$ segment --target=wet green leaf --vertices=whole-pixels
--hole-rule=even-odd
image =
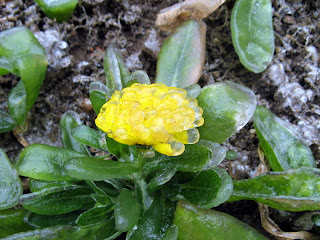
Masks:
[[[174,212],[174,204],[169,199],[165,199],[158,194],[155,196],[151,206],[147,210],[144,214],[140,219],[134,230],[129,231],[127,234],[127,240],[154,240],[161,239],[163,238],[168,228],[171,226],[173,218]]]
[[[90,209],[87,211],[82,213],[76,220],[76,224],[80,226],[85,226],[98,224],[102,222],[108,220],[106,219],[111,216],[107,213],[110,212],[109,207],[105,206],[99,206]]]
[[[137,70],[139,71],[136,71],[131,75],[129,80],[126,86],[127,87],[128,87],[134,84],[135,83],[146,84],[150,85],[151,84],[148,74],[141,70]]]
[[[164,184],[171,180],[171,178],[175,175],[176,171],[175,169],[163,169],[165,170],[160,170],[154,178],[152,178],[148,184],[147,188],[148,192],[152,192],[158,189]]]
[[[177,226],[173,224],[173,225],[170,226],[167,231],[165,235],[162,240],[177,240],[178,236],[178,228]]]
[[[94,201],[90,195],[92,191],[89,187],[85,187],[79,186],[73,185],[75,186],[57,187],[47,188],[37,192],[28,194],[24,194],[20,199],[21,205],[26,209],[30,211],[38,214],[49,215],[53,215],[62,214],[70,212],[81,209],[85,209],[94,206]]]
[[[265,70],[272,60],[274,51],[274,37],[272,15],[272,8],[270,0],[237,0],[233,8],[231,16],[231,24],[232,42],[242,64],[249,70],[255,73],[259,73]]]
[[[115,203],[114,215],[115,217],[116,230],[120,232],[125,232],[131,230],[137,223],[139,219],[140,213],[140,205],[138,201],[128,189],[123,189],[123,190],[118,197]]]
[[[276,209],[288,211],[307,211],[320,210],[320,169],[301,167],[301,168],[284,172],[270,172],[251,179],[234,181],[234,189],[231,197],[228,201],[236,201],[244,199],[249,199],[257,201]]]
[[[153,197],[148,193],[147,188],[147,184],[145,180],[143,179],[138,179],[134,181],[135,185],[136,195],[139,202],[141,206],[141,215],[143,215],[147,209],[149,209],[153,201]]]
[[[111,138],[110,138],[106,136],[107,146],[109,152],[116,156],[119,161],[133,162],[132,161],[132,154],[131,154],[129,145],[122,144],[117,142]]]
[[[76,157],[83,157],[87,155],[69,149],[63,148],[54,147],[46,145],[40,144],[34,144],[27,147],[21,152],[16,165],[17,170],[20,175],[37,179],[51,181],[61,181],[76,180],[68,176],[63,166],[70,159]]]
[[[232,82],[223,82],[221,83],[215,83],[202,88],[201,92],[197,99],[199,105],[203,110],[204,125],[198,128],[201,139],[209,140],[213,142],[222,143],[243,127],[250,119],[254,113],[256,106],[256,98],[254,92],[247,88]]]
[[[74,182],[72,181],[47,181],[30,178],[29,183],[29,187],[31,192],[34,192],[39,191],[45,188],[56,187],[70,186],[74,184]]]
[[[89,127],[89,126],[84,125],[80,125],[77,127],[73,128],[72,133],[73,138],[79,142],[86,145],[93,147],[97,149],[103,150],[107,151],[106,147],[106,142],[104,134],[102,135],[99,131]]]
[[[22,125],[26,119],[27,113],[30,110],[37,98],[43,81],[45,77],[47,66],[47,61],[46,52],[30,30],[25,27],[18,27],[7,30],[0,33],[0,75],[10,72],[21,77],[21,81],[12,89],[9,95],[8,102],[9,111],[12,118],[20,125]]]
[[[114,219],[110,219],[110,220],[103,222],[99,224],[83,227],[67,226],[69,225],[60,226],[45,228],[40,230],[36,230],[25,232],[15,234],[2,239],[3,240],[21,240],[19,239],[28,240],[33,240],[56,239],[62,240],[79,239],[84,239],[97,240],[106,239],[117,234],[114,227]],[[114,239],[113,237],[109,239]]]
[[[179,171],[192,172],[201,171],[215,166],[222,162],[224,158],[226,153],[226,149],[218,144],[208,141],[204,140],[200,140],[197,144],[187,145],[184,153],[178,156],[171,157],[157,153],[155,157],[152,161],[147,162],[144,168],[145,170],[166,169],[174,169]]]
[[[126,67],[122,59],[122,58],[114,47],[113,45],[109,45],[106,51],[104,61],[104,69],[106,76],[106,85],[108,89],[112,92],[116,90],[120,91],[120,90],[126,86],[128,81],[130,77],[130,73]]]
[[[202,21],[189,20],[184,22],[166,39],[161,48],[158,59],[157,66],[156,83],[162,83],[168,86],[183,88],[191,85],[197,83],[202,73],[203,66],[205,59],[205,38],[206,26]]]
[[[248,225],[225,213],[220,212],[212,210],[204,210],[193,205],[182,201],[178,203],[175,214],[174,223],[178,228],[178,240],[192,240],[196,239],[207,240],[228,240],[235,239],[258,240],[265,240],[269,239],[265,237],[257,231]]]
[[[74,211],[76,212],[65,213],[67,214],[53,215],[43,215],[30,212],[27,214],[24,220],[26,223],[35,229],[41,228],[45,228],[60,225],[67,225],[76,226],[75,222],[78,217],[81,213],[81,211]]]
[[[128,177],[135,172],[137,172],[139,169],[137,165],[132,163],[126,163],[115,161],[109,160],[105,160],[92,157],[76,157],[69,160],[64,166],[65,170],[70,177],[83,180],[87,180],[100,181],[108,179],[124,177]]]
[[[253,117],[254,126],[256,130],[260,143],[268,160],[268,163],[274,171],[285,171],[294,168],[298,168],[302,166],[315,167],[317,166],[311,151],[307,145],[303,140],[301,135],[294,130],[292,126],[279,118],[266,108],[258,105]]]
[[[27,213],[27,211],[22,209],[7,209],[5,210],[1,210],[0,213],[0,238],[2,238],[15,233],[27,231],[31,229],[33,229],[24,222],[24,218]]]
[[[201,89],[200,85],[196,84],[193,84],[189,86],[184,88],[187,92],[187,97],[190,98],[197,98],[199,95],[201,91]]]
[[[10,131],[15,128],[15,127],[17,124],[10,116],[10,115],[5,112],[1,111],[0,112],[0,133],[2,133]]]
[[[88,154],[89,154],[87,147],[83,144],[79,142],[73,137],[72,133],[75,128],[82,124],[80,118],[80,117],[76,112],[72,111],[68,111],[63,114],[63,115],[60,120],[60,125],[62,140],[64,147],[81,153]]]
[[[99,82],[92,82],[89,86],[89,95],[92,106],[96,114],[99,114],[101,108],[110,98],[112,94],[111,93],[109,89],[103,84]]]
[[[228,200],[231,195],[233,187],[232,179],[224,169],[218,168],[215,168],[197,173],[191,181],[180,185],[180,194],[186,198],[190,202],[196,204],[200,207],[207,209],[218,206],[222,203]]]
[[[63,21],[67,21],[71,16],[78,2],[78,0],[34,0],[41,9],[48,17],[54,19],[55,17],[60,24]]]
[[[10,208],[18,204],[20,196],[21,196],[23,191],[21,181],[18,175],[16,170],[11,163],[5,152],[0,148],[0,203],[0,210]]]

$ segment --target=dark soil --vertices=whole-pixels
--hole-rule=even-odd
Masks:
[[[0,31],[23,25],[28,27],[45,47],[47,51],[49,62],[47,75],[36,103],[30,112],[28,131],[23,135],[29,143],[42,143],[61,147],[59,123],[62,114],[70,109],[78,113],[85,124],[94,127],[95,114],[88,103],[88,86],[93,81],[105,81],[103,66],[104,51],[111,42],[118,48],[125,60],[128,67],[132,72],[141,69],[147,72],[152,81],[155,77],[157,48],[149,48],[148,43],[152,40],[160,45],[167,35],[155,28],[154,24],[157,13],[162,9],[179,1],[135,0],[81,0],[69,21],[61,24],[46,17],[42,11],[30,0],[0,1]],[[228,0],[206,19],[207,29],[207,54],[205,66],[199,84],[203,86],[214,82],[233,81],[246,86],[256,93],[259,104],[266,106],[279,116],[294,124],[310,146],[317,160],[320,161],[320,72],[319,68],[320,32],[320,1],[273,0],[273,17],[276,49],[274,59],[266,71],[260,74],[251,73],[242,66],[235,52],[231,41],[230,22],[231,11],[234,4],[234,0]],[[227,169],[233,178],[238,179],[253,177],[259,163],[257,152],[258,142],[252,123],[251,121],[225,144],[230,149],[238,152],[239,156],[235,161],[223,161],[222,166]],[[249,224],[271,238],[261,227],[258,208],[255,202],[249,201],[226,203],[216,209],[228,213]],[[0,134],[0,147],[4,149],[12,161],[23,148],[11,132]],[[289,213],[285,214],[272,209],[272,218],[286,231],[294,231],[294,221],[304,213]],[[0,77],[0,108],[5,109],[7,96],[11,89],[20,79],[10,74]]]

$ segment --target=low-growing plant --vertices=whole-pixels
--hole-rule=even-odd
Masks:
[[[7,105],[9,110],[9,114],[4,110],[1,109],[0,114],[0,133],[10,131],[17,126],[22,126],[25,122],[28,112],[35,102],[39,94],[40,89],[46,73],[47,67],[47,57],[44,49],[30,30],[25,27],[18,27],[4,31],[0,33],[0,76],[9,73],[11,73],[22,78],[19,82],[9,93]]]
[[[230,239],[238,238],[246,239],[249,235],[255,239],[266,239],[263,235],[240,221],[226,214],[207,209],[218,206],[223,202],[251,199],[281,210],[294,211],[320,210],[319,173],[309,148],[285,123],[263,107],[256,108],[256,98],[251,90],[232,82],[215,83],[202,88],[196,84],[200,76],[204,60],[204,42],[205,24],[198,21],[190,20],[183,23],[163,44],[159,56],[155,83],[151,84],[148,76],[144,71],[129,72],[121,57],[111,44],[106,51],[104,65],[107,83],[93,82],[88,89],[94,111],[98,114],[96,121],[99,131],[82,124],[76,112],[68,111],[61,117],[60,124],[63,148],[39,144],[29,145],[20,154],[14,168],[4,152],[0,153],[1,175],[0,188],[2,192],[0,199],[1,237],[7,239],[114,239],[126,232],[126,239]],[[220,145],[245,125],[253,115],[255,126],[262,146],[273,170],[282,172],[272,172],[247,180],[233,181],[224,169],[217,167],[226,157],[227,149]],[[22,187],[18,174],[29,178],[30,193],[22,194]],[[205,217],[206,225],[202,222]]]

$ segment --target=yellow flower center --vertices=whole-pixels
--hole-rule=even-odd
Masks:
[[[195,98],[186,98],[187,92],[183,89],[173,87],[169,87],[163,84],[152,84],[150,85],[137,83],[120,91],[115,91],[109,101],[103,105],[95,122],[97,126],[117,142],[129,145],[139,144],[144,145],[151,145],[156,151],[169,156],[176,156],[182,154],[185,149],[184,144],[190,144],[198,142],[200,136],[198,131],[195,127],[203,126],[204,120],[202,117],[203,112]]]

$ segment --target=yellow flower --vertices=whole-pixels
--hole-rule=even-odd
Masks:
[[[203,125],[204,121],[202,117],[203,112],[195,98],[186,98],[186,90],[174,87],[169,87],[163,84],[152,84],[150,85],[137,83],[120,91],[115,91],[109,101],[103,105],[95,122],[97,126],[117,142],[129,145],[139,144],[152,146],[156,151],[169,156],[176,156],[182,154],[185,149],[184,144],[190,144],[198,142],[200,136],[196,127]]]

